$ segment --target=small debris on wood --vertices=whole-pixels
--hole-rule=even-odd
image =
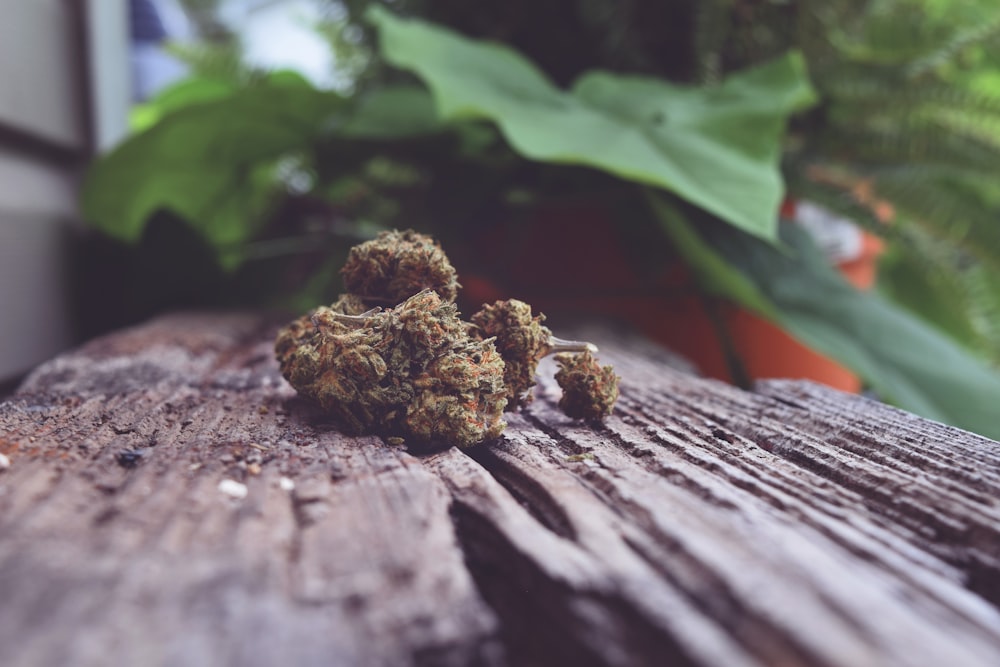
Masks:
[[[255,476],[259,475],[262,469],[259,463],[254,462],[247,465],[247,470],[248,474]]]
[[[245,499],[248,494],[248,489],[246,485],[231,479],[223,479],[218,486],[218,490],[229,497],[239,500]]]
[[[295,488],[295,484],[293,480],[287,477],[282,476],[279,480],[279,487],[283,490],[289,492],[293,491]]]
[[[11,462],[8,456],[4,455],[5,454],[0,454],[0,470],[6,470],[11,466]]]
[[[122,449],[115,456],[116,461],[122,468],[134,468],[140,461],[145,454],[145,451],[141,449]]]

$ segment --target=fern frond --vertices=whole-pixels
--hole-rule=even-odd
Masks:
[[[974,182],[978,176],[956,170],[947,171],[937,168],[904,165],[895,167],[883,167],[868,172],[873,180],[873,186],[878,195],[893,203],[912,223],[936,230],[939,237],[945,239],[968,254],[1000,270],[1000,213],[995,206],[989,206],[977,192],[984,184]]]
[[[983,114],[974,109],[960,108],[939,108],[922,110],[918,115],[926,117],[944,132],[967,138],[973,142],[989,147],[1000,152],[1000,115],[994,114]]]
[[[1000,11],[993,10],[992,15],[984,15],[980,22],[958,31],[946,42],[933,51],[912,61],[905,69],[906,76],[912,80],[923,76],[951,61],[955,60],[959,54],[969,47],[978,44],[988,43],[992,41],[1000,40]]]
[[[830,126],[814,140],[816,150],[826,154],[827,158],[847,163],[854,162],[861,168],[889,165],[927,166],[944,169],[979,170],[994,174],[1000,166],[1000,151],[967,137],[944,131],[939,127],[920,124],[915,127],[905,120],[890,119],[883,124],[875,124],[868,118],[870,125],[865,126],[849,117],[831,121]]]
[[[1000,116],[1000,97],[981,94],[946,81],[923,81],[918,83],[904,79],[899,71],[888,71],[882,68],[862,67],[852,65],[839,68],[816,81],[816,85],[825,99],[837,104],[856,106],[860,109],[882,109],[887,112],[894,110],[904,115],[925,107],[956,108]]]
[[[879,289],[897,302],[945,331],[975,351],[988,346],[970,322],[969,311],[973,307],[956,266],[956,258],[959,254],[950,245],[922,232],[918,226],[907,226],[893,248],[880,264]]]
[[[908,3],[875,3],[860,15],[864,17],[863,23],[834,26],[828,38],[837,48],[839,60],[877,66],[897,66],[911,62],[932,50],[943,41],[942,37],[933,33],[922,14],[910,7],[908,11],[901,11],[901,6]]]
[[[939,236],[935,231],[918,224],[903,225],[895,249],[883,263],[880,280],[883,291],[899,303],[938,326],[996,365],[1000,365],[1000,285],[996,272]]]
[[[698,71],[698,80],[704,84],[715,84],[722,78],[723,54],[726,43],[732,32],[732,23],[731,14],[734,4],[733,0],[704,0],[696,5],[694,19],[694,35],[695,61]]]
[[[968,268],[961,273],[963,284],[969,303],[968,311],[969,321],[984,343],[983,350],[996,366],[1000,366],[1000,279],[997,272],[982,264],[977,264]]]

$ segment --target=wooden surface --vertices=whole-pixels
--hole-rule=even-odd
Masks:
[[[635,339],[603,335],[601,359],[614,363],[624,382],[618,413],[597,430],[565,418],[552,408],[559,390],[546,379],[529,411],[514,416],[502,440],[466,451],[415,453],[372,437],[345,438],[297,398],[278,373],[270,348],[274,325],[252,316],[174,316],[104,338],[41,366],[0,409],[0,450],[11,462],[0,474],[0,665],[72,665],[840,665],[1000,666],[1000,444],[857,398],[794,382],[768,382],[751,394],[675,370],[672,357]],[[246,498],[230,496],[225,480],[247,484]]]

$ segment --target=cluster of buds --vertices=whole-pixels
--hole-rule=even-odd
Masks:
[[[335,418],[346,431],[465,447],[497,437],[506,425],[501,415],[530,403],[536,367],[541,358],[556,351],[562,368],[556,378],[565,393],[560,405],[570,417],[597,421],[610,414],[617,395],[618,379],[609,366],[600,368],[593,359],[594,345],[557,339],[525,302],[509,300],[486,305],[467,322],[460,319],[454,302],[459,286],[452,266],[436,241],[412,231],[393,231],[353,248],[342,272],[349,291],[328,307],[321,307],[285,326],[276,337],[275,350],[283,375],[298,392]]]
[[[351,314],[335,307],[322,307],[285,327],[278,335],[275,350],[284,375],[300,394],[309,398],[352,433],[374,433],[429,442],[437,438],[464,447],[498,436],[505,425],[501,418],[506,402],[503,362],[492,341],[469,337],[466,325],[458,318],[456,306],[427,288],[392,308]]]
[[[553,336],[551,331],[541,323],[546,319],[542,314],[534,315],[529,304],[515,299],[496,301],[493,305],[486,304],[470,318],[476,333],[480,338],[493,338],[505,364],[504,377],[508,399],[507,410],[516,410],[530,403],[533,398],[531,390],[535,383],[535,374],[539,362],[543,357],[553,353],[585,352],[596,353],[597,347],[590,343],[564,340]]]

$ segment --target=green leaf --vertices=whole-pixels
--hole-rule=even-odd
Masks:
[[[841,362],[862,376],[881,396],[910,411],[1000,440],[1000,423],[995,416],[1000,399],[1000,375],[940,331],[874,293],[860,292],[847,283],[825,260],[802,230],[792,225],[783,225],[782,238],[795,252],[790,254],[744,235],[720,229],[709,241],[724,262],[736,267],[753,281],[775,308],[775,322],[805,344]]]
[[[133,136],[95,163],[87,175],[82,194],[82,212],[87,221],[110,235],[129,242],[139,238],[149,217],[159,209],[169,209],[182,216],[215,247],[230,250],[250,237],[260,223],[269,200],[267,182],[274,163],[284,155],[307,148],[321,130],[323,120],[341,108],[344,101],[336,94],[317,91],[301,78],[287,73],[279,73],[231,94],[175,109],[146,131]],[[237,257],[231,253],[223,257],[234,263]]]
[[[729,299],[769,319],[776,319],[775,309],[753,282],[724,259],[701,238],[690,223],[679,210],[660,196],[646,189],[645,194],[652,210],[665,232],[697,277],[701,287],[713,295]]]
[[[596,72],[583,76],[569,93],[556,87],[523,56],[504,46],[471,40],[424,22],[400,19],[376,5],[367,16],[379,30],[381,54],[388,63],[418,74],[432,90],[441,114],[446,119],[479,118],[495,121],[513,148],[522,156],[539,161],[590,166],[633,181],[664,188],[752,234],[772,240],[783,188],[777,162],[787,115],[813,102],[802,58],[795,53],[732,77],[716,88],[696,88],[672,85],[658,80]]]
[[[436,111],[433,99],[426,89],[416,86],[400,85],[377,89],[360,100],[356,109],[342,126],[332,129],[338,134],[345,137],[361,139],[377,139],[388,140],[421,135],[442,131],[444,126]]]
[[[184,107],[225,97],[233,93],[236,88],[235,84],[215,79],[192,77],[173,84],[159,93],[152,99],[133,108],[130,114],[130,124],[132,132],[141,132],[152,126],[166,115]]]
[[[802,230],[793,225],[782,225],[783,247],[766,244],[737,231],[708,221],[700,228],[708,234],[704,237],[684,215],[660,196],[646,192],[652,211],[707,291],[727,298],[773,321],[803,343],[849,367],[871,384],[882,397],[916,413],[1000,440],[1000,425],[995,416],[1000,397],[1000,375],[936,328],[877,295],[856,290],[831,267]]]

